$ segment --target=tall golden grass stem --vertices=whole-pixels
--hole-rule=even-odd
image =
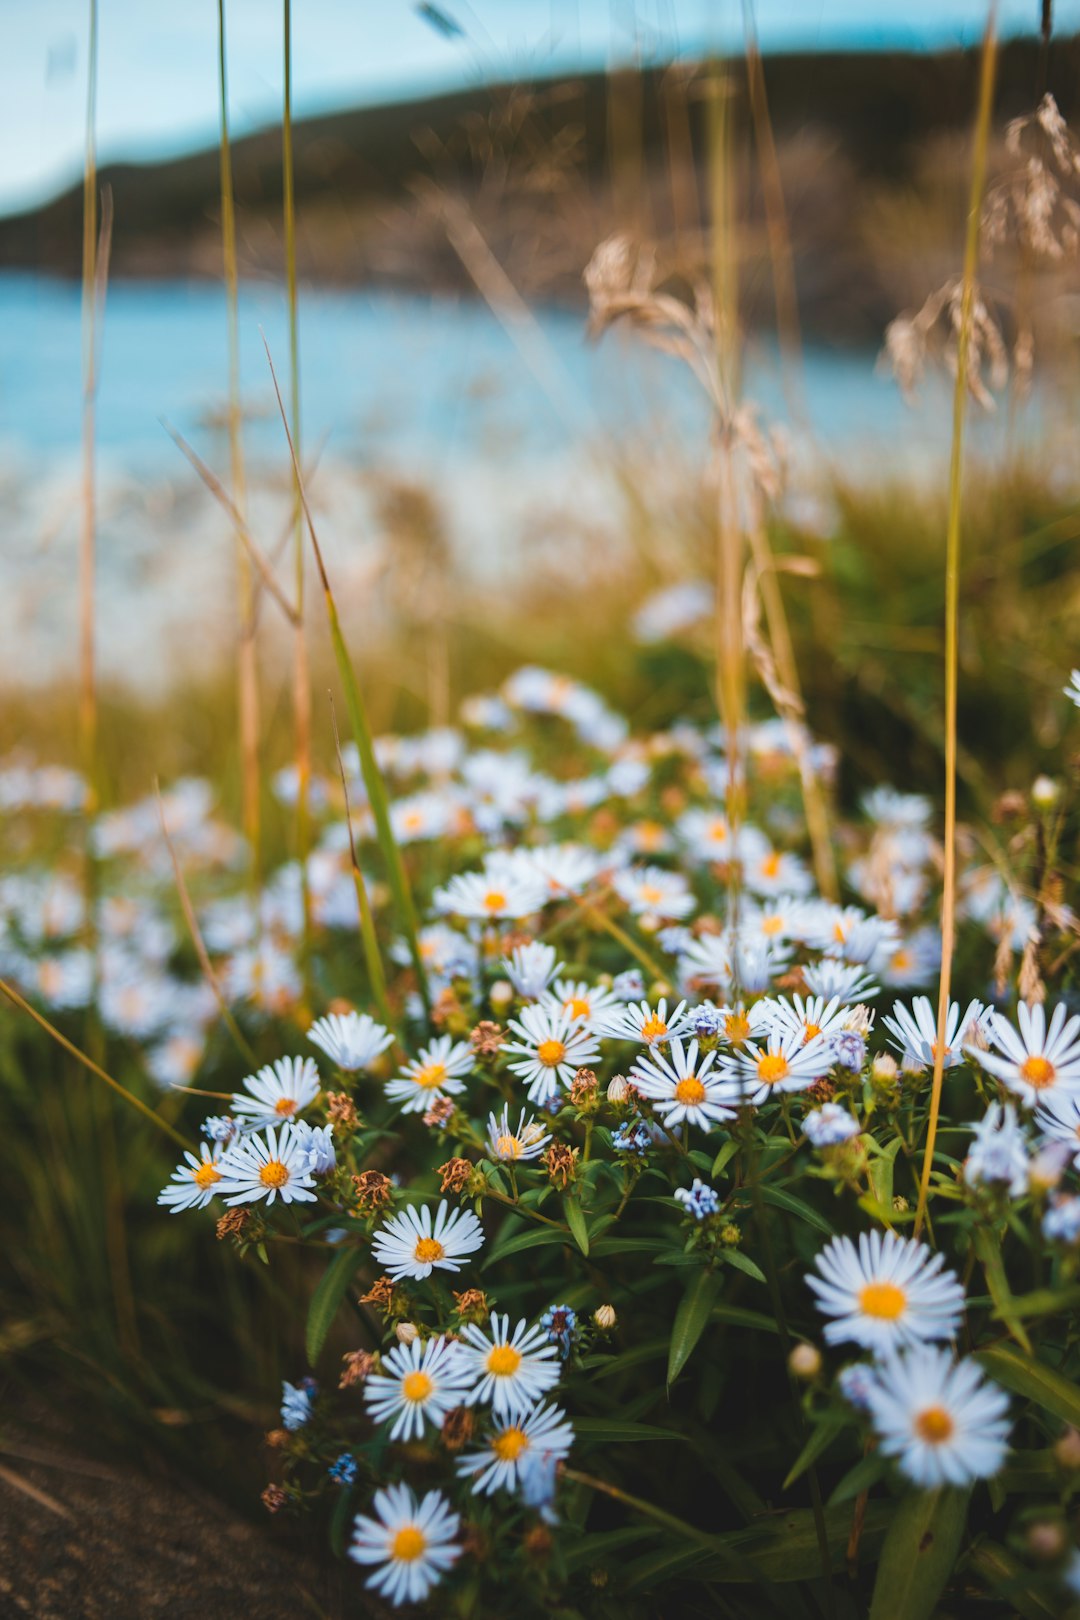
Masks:
[[[370,902],[364,877],[358,861],[352,824],[347,782],[332,692],[328,693],[335,748],[343,794],[352,872],[359,908],[361,940],[376,1005],[383,1022],[393,1031],[394,1025],[390,1007],[385,976]]]
[[[426,1010],[430,1011],[431,1001],[425,965],[420,950],[418,920],[408,875],[391,826],[387,793],[375,755],[372,734],[360,688],[350,660],[307,497],[306,489],[271,353],[264,334],[263,339],[278,407],[290,452],[299,495],[324,596],[333,651],[344,690],[350,722],[360,758],[361,770],[376,826],[376,831],[395,905],[417,980],[417,987]]]
[[[193,1145],[141,1099],[118,1082],[70,1041],[23,998],[17,990],[4,980],[0,978],[0,992],[36,1023],[59,1045],[81,1064],[185,1150],[190,1149]]]
[[[83,213],[82,271],[82,333],[83,357],[82,460],[81,524],[79,558],[79,728],[82,760],[89,794],[88,815],[96,809],[98,786],[95,615],[96,510],[95,451],[96,425],[98,288],[97,281],[98,224],[97,211],[96,124],[98,41],[98,0],[89,0],[89,29]]]
[[[945,808],[942,916],[942,955],[937,1014],[937,1031],[930,1106],[914,1231],[918,1237],[925,1219],[940,1111],[956,917],[956,819],[958,640],[963,448],[967,393],[967,370],[979,245],[980,219],[990,133],[997,60],[996,7],[991,8],[983,45],[963,272],[960,330],[958,334],[949,481],[945,571]]]
[[[303,971],[305,985],[309,986],[312,931],[311,897],[308,864],[311,836],[310,801],[311,754],[311,700],[309,663],[304,620],[305,554],[302,514],[298,488],[294,477],[294,533],[293,540],[296,616],[293,635],[293,700],[295,755],[297,778],[296,823],[296,847],[300,873],[303,928]],[[283,0],[283,208],[289,331],[290,403],[293,441],[299,458],[301,450],[300,413],[300,373],[293,130],[292,125],[292,0]]]
[[[218,57],[220,109],[220,137],[219,141],[223,266],[226,295],[228,343],[228,430],[233,501],[242,513],[246,504],[240,392],[238,273],[234,187],[229,130],[226,21],[225,0],[218,0]],[[252,573],[248,554],[238,535],[236,548],[238,603],[237,674],[242,783],[242,821],[253,859],[252,880],[257,888],[261,866],[261,796],[259,742],[259,690]]]

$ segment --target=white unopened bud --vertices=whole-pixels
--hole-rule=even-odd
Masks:
[[[1039,775],[1032,784],[1031,797],[1033,804],[1038,808],[1044,810],[1052,809],[1058,802],[1060,795],[1060,783],[1045,775]]]
[[[617,1318],[614,1308],[608,1303],[597,1308],[593,1314],[593,1323],[600,1331],[609,1332],[615,1327]]]
[[[630,1087],[626,1077],[617,1074],[612,1077],[607,1086],[606,1093],[608,1101],[617,1104],[623,1103],[628,1098]]]
[[[402,1345],[410,1345],[418,1338],[418,1328],[414,1323],[406,1321],[397,1324],[395,1328],[396,1337]]]
[[[822,1357],[817,1347],[805,1341],[794,1346],[789,1355],[788,1364],[792,1375],[802,1380],[811,1381],[819,1376],[822,1366]]]
[[[508,1007],[514,998],[514,987],[506,980],[498,980],[492,986],[490,992],[490,999],[493,1009],[501,1011]]]
[[[874,1057],[872,1068],[872,1078],[879,1083],[890,1083],[896,1079],[898,1072],[898,1066],[895,1059],[885,1052]]]

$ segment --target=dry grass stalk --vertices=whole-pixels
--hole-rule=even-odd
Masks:
[[[957,344],[945,567],[945,811],[942,916],[942,954],[937,1015],[937,1031],[929,1117],[914,1231],[918,1237],[925,1219],[941,1100],[956,921],[956,835],[958,640],[963,444],[968,386],[968,348],[974,325],[981,210],[997,62],[997,40],[994,17],[991,12],[983,46],[970,199]]]
[[[238,280],[235,209],[229,130],[225,0],[218,0],[220,124],[220,178],[223,261],[227,308],[229,371],[228,428],[233,503],[241,513],[246,505],[240,398]],[[258,883],[261,839],[261,798],[259,740],[259,691],[253,581],[248,552],[237,534],[238,625],[237,662],[239,724],[242,768],[243,828],[253,855],[252,881]]]

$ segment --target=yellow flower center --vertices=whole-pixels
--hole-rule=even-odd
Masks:
[[[648,905],[655,905],[661,903],[664,898],[664,890],[655,885],[645,884],[639,888],[639,897],[642,902]]]
[[[1043,1056],[1036,1055],[1027,1057],[1020,1069],[1020,1076],[1036,1089],[1041,1089],[1052,1083],[1055,1078],[1055,1069],[1053,1064]]]
[[[783,1079],[789,1073],[789,1066],[786,1057],[781,1053],[767,1052],[757,1060],[757,1072],[759,1080],[767,1084],[773,1084]]]
[[[486,910],[493,913],[505,910],[507,903],[507,897],[502,891],[492,890],[486,893],[483,900],[483,904]]]
[[[522,1145],[518,1138],[512,1135],[501,1135],[496,1140],[495,1146],[497,1156],[502,1159],[516,1159],[520,1157],[522,1150]]]
[[[539,1044],[537,1051],[537,1057],[542,1064],[549,1067],[554,1067],[562,1062],[566,1054],[565,1043],[553,1038],[545,1040]]]
[[[574,1018],[589,1018],[591,1010],[591,1004],[587,999],[579,997],[572,997],[563,1003],[563,1009],[570,1016]]]
[[[410,1402],[423,1402],[432,1394],[433,1384],[428,1374],[422,1371],[413,1371],[403,1378],[401,1388],[403,1397]]]
[[[644,850],[653,850],[662,844],[664,837],[664,829],[659,823],[646,821],[639,824],[637,830],[637,839],[639,847]]]
[[[677,1102],[684,1105],[696,1105],[702,1103],[706,1097],[706,1088],[702,1082],[695,1077],[688,1077],[679,1081],[674,1090],[674,1097]]]
[[[728,836],[728,828],[726,822],[720,818],[711,822],[707,830],[707,836],[714,842],[722,843],[726,841]]]
[[[859,1306],[864,1315],[880,1320],[895,1321],[903,1314],[907,1303],[907,1296],[902,1288],[892,1282],[871,1282],[864,1286],[858,1296]]]
[[[522,1361],[521,1353],[508,1343],[494,1346],[487,1359],[487,1369],[493,1375],[499,1377],[509,1377],[516,1373]]]
[[[821,1026],[812,1022],[807,1022],[804,1027],[804,1042],[808,1042],[821,1033]]]
[[[954,1433],[955,1423],[950,1414],[942,1406],[932,1406],[918,1413],[915,1420],[915,1429],[920,1438],[931,1444],[937,1445],[948,1441]]]
[[[731,1044],[738,1044],[746,1039],[751,1032],[749,1020],[743,1012],[735,1012],[726,1017],[724,1026],[725,1034]]]
[[[204,1161],[193,1174],[193,1179],[195,1183],[202,1191],[221,1180],[221,1175],[215,1165],[209,1161]]]
[[[772,914],[762,918],[760,924],[761,932],[768,936],[772,936],[780,933],[784,925],[784,920],[782,914]]]
[[[407,1525],[397,1531],[392,1541],[390,1550],[392,1558],[402,1562],[411,1563],[421,1557],[426,1547],[426,1540],[422,1531],[414,1525]]]
[[[642,1023],[641,1030],[642,1040],[649,1041],[657,1040],[667,1035],[668,1026],[657,1014],[653,1014]]]
[[[422,1237],[415,1242],[414,1257],[420,1263],[430,1263],[443,1259],[445,1252],[444,1247],[438,1240],[428,1237]]]
[[[834,926],[833,931],[834,941],[839,944],[845,943],[846,937],[846,931],[843,923],[837,921]]]
[[[414,810],[406,813],[403,818],[403,825],[406,831],[415,831],[423,826],[423,815],[418,811]]]
[[[440,1062],[432,1062],[414,1071],[413,1078],[415,1084],[422,1089],[434,1089],[440,1086],[445,1080],[447,1076],[446,1065]]]
[[[277,1115],[287,1117],[292,1115],[297,1110],[297,1100],[289,1097],[281,1097],[275,1104],[274,1110]]]
[[[760,870],[762,875],[770,879],[776,877],[779,870],[781,857],[778,853],[773,852],[762,860]]]
[[[511,1426],[495,1437],[491,1443],[491,1449],[500,1461],[516,1461],[523,1451],[528,1448],[529,1440],[520,1428]]]
[[[270,1160],[259,1169],[259,1178],[262,1183],[269,1188],[281,1188],[288,1182],[290,1173],[285,1164],[277,1160]]]
[[[902,948],[895,952],[891,960],[891,964],[892,970],[898,973],[905,972],[912,966],[912,960],[911,953]]]

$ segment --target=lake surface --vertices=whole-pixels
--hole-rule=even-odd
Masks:
[[[621,332],[591,344],[579,314],[541,310],[513,334],[481,303],[441,298],[304,289],[301,298],[302,421],[307,456],[319,458],[315,484],[327,548],[357,565],[372,523],[363,488],[365,475],[392,475],[437,490],[449,540],[462,567],[480,557],[506,568],[543,505],[561,497],[599,523],[612,516],[611,454],[683,481],[698,477],[709,426],[704,404],[684,368]],[[222,542],[223,519],[161,425],[167,418],[222,475],[229,462],[221,421],[226,389],[226,319],[223,292],[215,284],[121,283],[110,286],[102,334],[98,406],[100,642],[107,673],[162,672],[190,641],[190,603],[203,603],[205,634],[228,634],[221,603],[231,600],[229,547]],[[0,276],[0,498],[5,526],[0,558],[0,673],[42,681],[70,665],[74,643],[81,406],[81,315],[79,287],[21,275]],[[949,388],[943,380],[930,384],[917,411],[909,408],[869,354],[808,347],[799,374],[800,409],[792,414],[775,350],[761,341],[748,348],[745,394],[792,436],[795,497],[810,511],[830,464],[855,481],[875,481],[884,473],[917,479],[944,479],[948,454]],[[240,298],[241,362],[253,525],[260,536],[275,534],[288,518],[288,461],[263,345],[264,332],[284,385],[288,346],[284,296],[279,288],[248,285]],[[990,419],[972,415],[972,453],[1000,458],[1011,430],[1003,410]],[[1059,412],[1047,398],[1026,408],[1019,432],[1048,441],[1047,420]]]

